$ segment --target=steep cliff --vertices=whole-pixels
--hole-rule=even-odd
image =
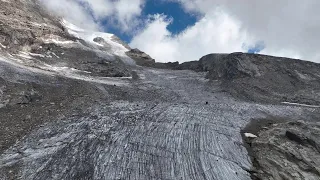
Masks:
[[[134,64],[134,61],[125,54],[129,47],[122,42],[117,37],[112,34],[86,31],[64,20],[49,13],[41,6],[40,2],[28,0],[29,1],[1,1],[0,14],[0,20],[1,24],[0,31],[0,48],[3,56],[15,63],[27,66],[35,67],[41,69],[53,71],[59,73],[66,71],[73,76],[79,76],[83,74],[92,76],[111,77],[127,77],[131,76],[128,65]],[[16,59],[23,59],[20,61],[14,59]]]

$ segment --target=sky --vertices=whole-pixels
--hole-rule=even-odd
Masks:
[[[220,53],[243,52],[256,53],[302,59],[316,62],[320,62],[320,46],[319,42],[320,36],[320,0],[314,0],[230,0],[42,0],[48,9],[69,21],[83,28],[95,31],[102,31],[115,34],[134,48],[144,51],[160,62],[177,61],[182,62],[196,60],[209,53]]]

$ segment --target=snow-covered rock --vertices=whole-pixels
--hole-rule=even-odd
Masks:
[[[244,133],[245,137],[250,138],[257,138],[257,136],[251,133]]]
[[[128,45],[124,45],[123,42],[119,42],[114,34],[107,33],[103,32],[96,32],[85,30],[71,23],[64,19],[62,21],[62,25],[66,28],[69,33],[70,34],[77,38],[81,39],[90,44],[96,46],[96,48],[101,50],[108,54],[120,57],[120,59],[126,63],[130,64],[134,64],[134,61],[126,55],[126,52],[130,50],[130,48]],[[97,41],[94,40],[98,38],[103,40]]]
[[[0,56],[7,61],[12,61],[13,64],[28,67],[36,68],[53,72],[60,76],[77,77],[81,75],[86,77],[76,79],[91,79],[94,77],[131,77],[131,69],[136,63],[126,55],[126,51],[130,51],[130,47],[120,40],[115,35],[107,33],[87,31],[78,27],[67,21],[54,16],[46,11],[36,0],[26,1],[20,1],[11,2],[1,1],[0,12],[0,20],[2,24],[0,27]],[[98,38],[102,39],[99,41],[93,41]],[[71,70],[76,68],[78,71]]]

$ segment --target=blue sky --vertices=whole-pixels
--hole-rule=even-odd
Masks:
[[[144,9],[143,14],[145,17],[149,14],[164,14],[173,19],[173,21],[167,28],[171,33],[176,34],[180,33],[182,31],[186,28],[190,26],[193,26],[197,21],[197,15],[189,13],[186,13],[182,8],[180,4],[175,2],[168,2],[153,0],[148,0]]]
[[[186,13],[183,9],[180,3],[174,2],[168,2],[156,0],[147,0],[145,4],[140,18],[144,19],[148,19],[148,15],[159,14],[163,14],[167,16],[168,18],[172,18],[173,19],[172,23],[166,28],[174,35],[180,33],[188,27],[194,25],[200,17],[200,15],[198,14]],[[124,41],[128,43],[132,40],[133,36],[133,34],[128,33],[119,31],[119,30],[111,26],[108,26],[107,22],[104,22],[104,30],[110,33],[112,33],[116,35],[121,39]]]
[[[253,54],[261,52],[265,47],[265,45],[263,41],[261,41],[257,42],[252,48],[251,46],[248,50],[248,53],[255,53]]]
[[[320,16],[319,12],[320,4],[319,0],[302,1],[298,0],[289,0],[245,1],[215,0],[67,0],[41,0],[47,8],[72,23],[84,29],[95,31],[103,31],[117,35],[133,48],[138,48],[150,55],[158,61],[164,62],[171,61],[178,61],[183,62],[198,59],[209,53],[221,53],[242,52],[257,53],[303,59],[320,62],[319,42],[320,34]]]
[[[187,28],[192,26],[202,17],[200,13],[196,14],[197,13],[190,13],[185,11],[180,3],[171,1],[148,0],[146,2],[142,10],[140,19],[148,19],[148,15],[159,14],[163,14],[172,19],[172,22],[167,26],[167,30],[173,35],[176,35],[182,32]],[[128,32],[122,32],[118,29],[112,26],[108,25],[108,18],[102,24],[104,28],[104,31],[117,35],[121,39],[127,43],[130,43],[135,34]],[[257,44],[251,47],[248,51],[248,53],[258,53],[265,48],[263,42],[258,42]]]

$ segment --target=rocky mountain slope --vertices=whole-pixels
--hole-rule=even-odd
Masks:
[[[210,54],[203,57],[198,61],[186,62],[181,64],[177,63],[168,63],[163,65],[163,68],[181,70],[182,69],[192,70],[198,72],[208,72],[205,77],[211,80],[217,80],[221,81],[221,86],[234,97],[249,101],[272,103],[293,103],[303,104],[310,106],[315,106],[320,105],[320,99],[319,95],[320,89],[320,75],[319,71],[320,65],[316,63],[294,59],[269,56],[256,54],[236,53],[232,53],[230,54]],[[152,66],[157,68],[157,65]]]
[[[45,70],[53,71],[55,73],[69,73],[69,75],[79,78],[84,74],[92,76],[109,77],[131,77],[131,72],[127,69],[125,64],[134,64],[133,60],[125,54],[129,47],[123,45],[116,36],[112,34],[96,32],[89,32],[77,27],[70,23],[48,13],[41,5],[38,1],[28,0],[22,1],[1,1],[0,14],[1,27],[0,32],[0,43],[2,54],[13,62],[22,65],[29,66]]]
[[[77,27],[70,23],[60,18],[54,16],[45,10],[38,1],[24,0],[18,1],[0,1],[0,65],[1,69],[0,74],[0,110],[2,115],[0,129],[0,150],[1,152],[13,143],[34,129],[36,126],[48,121],[52,118],[71,113],[79,108],[84,104],[86,107],[97,98],[102,98],[107,95],[96,93],[98,87],[92,87],[91,83],[108,84],[114,86],[120,86],[126,83],[130,80],[132,75],[131,67],[135,62],[125,54],[129,47],[123,44],[116,36],[107,33],[93,32],[89,32]]]
[[[0,0],[0,179],[67,179],[83,180],[92,179],[208,179],[244,180],[253,179],[320,179],[319,162],[320,158],[319,125],[320,112],[319,91],[319,65],[311,62],[260,55],[239,53],[206,55],[198,61],[182,63],[158,63],[147,54],[137,49],[132,49],[113,34],[87,31],[49,13],[35,0]]]
[[[251,169],[253,179],[309,179],[316,180],[320,178],[320,172],[319,149],[320,145],[319,138],[320,133],[319,130],[319,122],[305,122],[300,120],[295,122],[279,122],[263,126],[256,126],[258,123],[250,124],[244,131],[252,130],[259,131],[259,137],[254,139],[246,139],[250,146],[251,153],[253,156],[253,162],[256,167]]]

